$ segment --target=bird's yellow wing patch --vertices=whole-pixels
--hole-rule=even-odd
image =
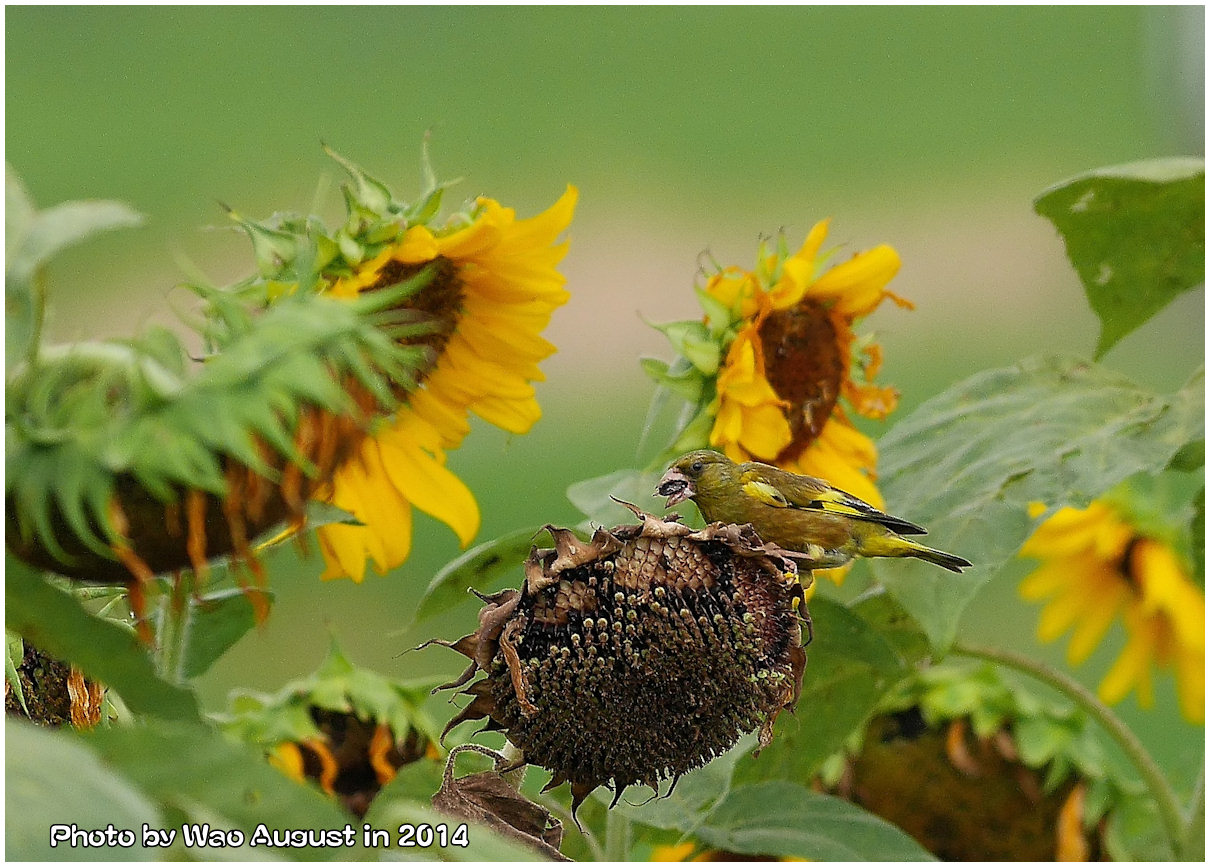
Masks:
[[[744,495],[767,505],[779,508],[786,508],[791,505],[786,498],[777,488],[770,484],[759,480],[750,480],[743,483],[741,490]]]

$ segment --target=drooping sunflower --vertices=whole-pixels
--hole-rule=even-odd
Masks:
[[[556,269],[568,246],[555,241],[569,224],[578,192],[571,186],[553,206],[536,217],[518,220],[513,210],[481,197],[472,213],[441,229],[416,224],[327,290],[333,297],[351,298],[395,284],[429,266],[435,275],[412,305],[443,325],[411,339],[428,347],[436,359],[400,409],[362,442],[359,455],[344,465],[334,477],[326,499],[357,517],[363,525],[332,524],[319,528],[320,542],[328,567],[322,577],[363,579],[367,557],[381,573],[403,562],[410,550],[412,505],[450,525],[464,546],[475,536],[481,519],[472,493],[444,466],[446,450],[457,447],[469,430],[469,412],[512,433],[526,433],[541,415],[532,383],[544,378],[537,364],[556,350],[541,334],[554,310],[568,299],[563,277]]]
[[[1038,637],[1049,642],[1072,630],[1066,654],[1072,666],[1084,662],[1101,641],[1113,622],[1119,617],[1128,635],[1127,643],[1099,686],[1099,697],[1108,703],[1116,703],[1135,690],[1141,705],[1150,706],[1153,701],[1152,668],[1174,668],[1181,714],[1192,723],[1204,723],[1205,667],[1205,592],[1196,585],[1173,545],[1141,529],[1118,503],[1106,498],[1093,502],[1087,509],[1064,508],[1047,518],[1021,549],[1020,555],[1040,560],[1040,566],[1023,580],[1018,590],[1026,601],[1047,600],[1039,618]],[[1033,504],[1030,511],[1035,518],[1046,510],[1042,504]]]

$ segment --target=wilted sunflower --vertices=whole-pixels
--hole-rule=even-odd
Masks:
[[[1142,531],[1118,504],[1100,499],[1085,509],[1062,508],[1043,522],[1021,549],[1021,556],[1038,559],[1041,566],[1022,581],[1018,592],[1028,601],[1048,600],[1039,618],[1038,637],[1051,642],[1070,629],[1074,630],[1066,653],[1072,666],[1085,661],[1119,615],[1129,636],[1126,645],[1098,688],[1100,698],[1114,704],[1135,689],[1143,707],[1153,703],[1152,667],[1174,668],[1181,712],[1190,722],[1204,723],[1205,633],[1204,592],[1195,584],[1177,552],[1169,544]],[[1040,503],[1030,506],[1034,518],[1046,510]]]
[[[381,787],[391,781],[401,767],[423,759],[440,759],[435,730],[421,706],[433,681],[405,682],[391,680],[369,670],[353,666],[333,642],[327,659],[313,675],[288,684],[273,696],[241,691],[231,695],[231,710],[222,720],[226,731],[234,737],[265,749],[270,762],[296,781],[311,780],[329,795],[337,798],[354,814],[362,816]]]
[[[407,394],[406,405],[362,443],[359,458],[346,463],[334,478],[328,500],[356,516],[365,525],[332,524],[320,528],[319,537],[328,567],[322,577],[363,579],[367,556],[381,573],[403,562],[410,550],[412,505],[448,524],[465,546],[479,529],[479,512],[472,493],[444,464],[446,450],[457,447],[469,430],[469,412],[512,433],[525,433],[541,415],[531,383],[544,378],[537,364],[556,350],[541,334],[553,312],[569,298],[556,266],[566,253],[567,243],[555,243],[570,221],[578,193],[571,186],[551,208],[536,217],[518,221],[513,210],[482,197],[471,214],[439,229],[416,224],[328,290],[333,296],[348,298],[394,285],[432,264],[437,270],[419,300],[424,312],[444,326],[412,340],[433,349],[436,359],[418,388]]]
[[[449,645],[473,661],[450,688],[462,686],[482,675],[463,690],[474,698],[445,729],[467,720],[487,718],[489,729],[502,730],[527,762],[553,771],[548,788],[570,782],[574,809],[598,786],[610,785],[617,799],[630,784],[657,787],[663,779],[676,779],[731,747],[742,734],[759,728],[761,747],[770,743],[775,716],[798,701],[806,658],[801,646],[802,589],[784,552],[760,542],[747,526],[712,524],[701,531],[643,514],[641,524],[598,530],[590,541],[581,540],[568,530],[550,528],[556,548],[533,551],[525,565],[525,585],[487,597],[477,631]]]
[[[573,187],[546,213],[525,221],[486,197],[444,222],[437,222],[444,188],[426,167],[427,188],[414,204],[398,202],[386,187],[329,150],[353,177],[343,188],[348,219],[333,231],[312,215],[279,214],[257,223],[230,212],[252,240],[257,272],[229,287],[192,286],[205,303],[195,323],[206,351],[200,360],[172,332],[153,327],[134,339],[36,348],[6,379],[6,545],[25,561],[84,581],[128,584],[136,612],[153,577],[190,569],[204,582],[211,561],[229,555],[241,584],[247,572],[263,584],[255,540],[285,523],[287,536],[306,524],[308,500],[332,501],[360,522],[319,528],[329,576],[363,577],[367,555],[383,571],[401,563],[410,547],[413,504],[450,525],[465,545],[480,521],[473,495],[443,465],[445,452],[465,437],[471,411],[511,432],[525,432],[540,415],[531,382],[543,378],[536,364],[555,349],[539,336],[554,309],[568,298],[555,267],[567,250],[555,241],[570,221],[576,197]],[[264,595],[253,591],[260,617],[268,610]]]
[[[897,825],[941,860],[964,861],[1100,860],[1109,846],[1115,859],[1124,857],[1110,831],[1143,799],[1136,783],[1119,779],[1086,715],[1067,705],[1043,700],[986,665],[974,668],[946,663],[913,672],[882,698],[874,715],[850,741],[844,755],[833,756],[824,763],[817,785]]]

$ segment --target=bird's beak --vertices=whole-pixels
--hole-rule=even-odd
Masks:
[[[693,486],[689,478],[678,469],[674,467],[667,471],[661,479],[655,491],[655,495],[668,497],[665,508],[670,508],[675,505],[693,497],[695,493]]]

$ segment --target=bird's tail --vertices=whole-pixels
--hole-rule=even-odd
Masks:
[[[913,549],[905,556],[912,556],[934,564],[956,573],[961,573],[963,568],[973,566],[971,562],[961,557],[935,549],[913,543]]]
[[[942,567],[956,573],[961,573],[963,568],[973,566],[971,562],[961,557],[928,547],[915,541],[889,532],[884,536],[871,538],[866,541],[861,552],[867,556],[904,557],[915,557]]]

